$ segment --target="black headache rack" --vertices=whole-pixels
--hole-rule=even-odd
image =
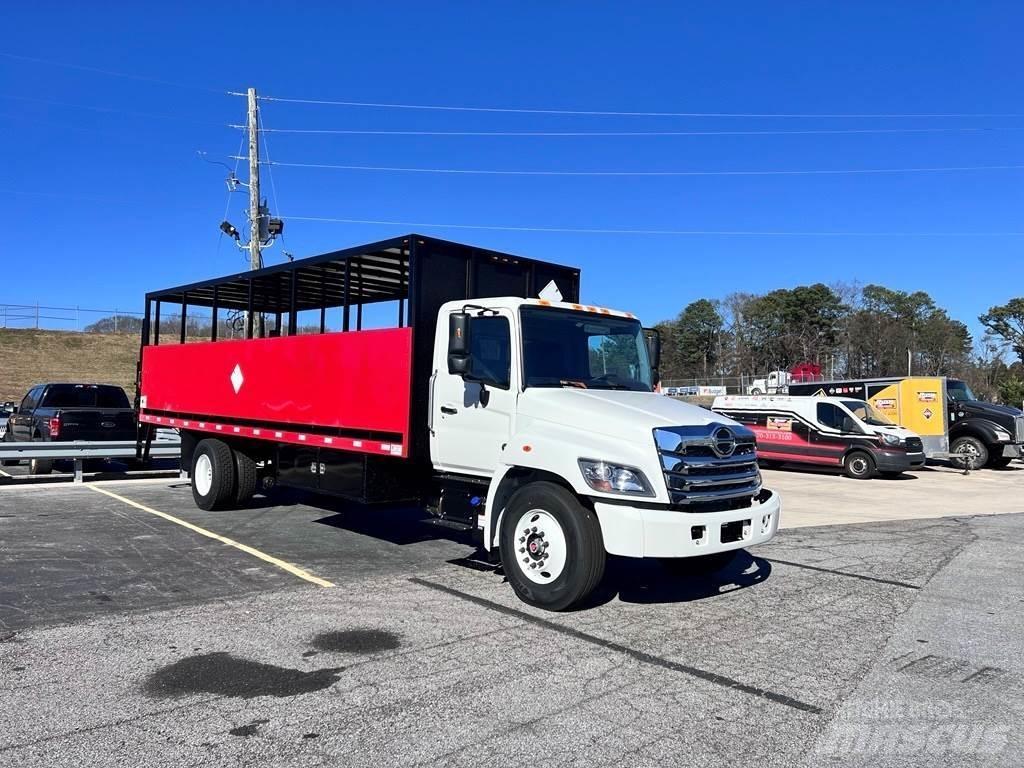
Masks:
[[[141,346],[185,342],[191,335],[189,308],[209,309],[210,341],[224,339],[223,322],[229,315],[245,321],[236,338],[287,335],[318,329],[320,333],[363,330],[366,310],[390,304],[396,318],[390,327],[414,327],[410,458],[425,462],[429,456],[426,433],[429,379],[437,314],[441,306],[448,301],[502,296],[535,297],[551,280],[556,283],[566,302],[579,302],[580,273],[578,269],[416,234],[404,236],[146,294]],[[166,331],[168,314],[173,317],[175,331],[168,339]]]

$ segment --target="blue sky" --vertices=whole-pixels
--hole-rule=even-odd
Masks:
[[[140,308],[143,292],[242,269],[243,256],[216,228],[225,212],[242,229],[245,194],[226,195],[224,167],[200,160],[197,150],[220,162],[238,151],[244,100],[222,93],[252,86],[268,96],[363,102],[588,111],[831,115],[1022,114],[1019,50],[1024,7],[1017,3],[402,3],[305,3],[299,11],[271,3],[81,4],[42,2],[9,6],[0,53],[134,75],[135,79],[0,55],[0,196],[4,209],[0,302]],[[647,322],[667,318],[694,299],[840,279],[927,292],[975,331],[977,314],[1024,291],[1023,236],[1001,233],[1024,232],[1022,169],[831,175],[550,176],[463,175],[277,167],[263,185],[276,213],[292,216],[543,228],[875,233],[961,233],[956,236],[648,235],[532,232],[288,221],[284,248],[299,257],[414,230],[582,267],[584,300],[636,311]],[[1024,165],[1024,117],[629,117],[368,108],[265,102],[262,118],[269,129],[551,132],[749,132],[926,129],[915,132],[641,136],[412,136],[267,133],[269,156],[279,162],[398,167],[550,171],[799,171]],[[264,255],[272,263],[282,258],[280,243]]]

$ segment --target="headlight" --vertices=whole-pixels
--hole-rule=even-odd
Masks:
[[[648,496],[655,496],[644,474],[638,469],[631,467],[608,463],[603,461],[580,458],[578,463],[584,478],[589,487],[597,491],[612,493],[618,493]]]
[[[881,441],[886,445],[892,446],[896,446],[900,445],[901,441],[900,437],[896,435],[885,433],[880,433]]]

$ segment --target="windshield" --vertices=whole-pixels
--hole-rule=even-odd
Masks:
[[[521,312],[523,333],[524,382],[526,387],[573,387],[593,389],[616,389],[652,392],[652,374],[645,337],[638,320],[549,308],[522,307]]]
[[[877,426],[896,426],[895,422],[891,421],[888,417],[876,410],[868,402],[857,400],[842,400],[843,405],[860,420],[868,425]]]
[[[965,382],[956,380],[947,380],[947,394],[949,399],[953,401],[973,401],[978,400],[970,388]]]

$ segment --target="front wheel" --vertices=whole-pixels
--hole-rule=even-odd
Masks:
[[[989,450],[980,439],[972,436],[963,436],[954,440],[950,447],[950,452],[954,455],[950,462],[956,467],[962,469],[979,469],[985,466],[989,460]]]
[[[844,460],[844,471],[847,476],[854,479],[869,479],[875,474],[875,464],[871,455],[863,451],[853,451],[848,454]]]
[[[215,439],[204,439],[196,446],[193,456],[191,477],[194,501],[199,508],[209,511],[223,508],[232,500],[235,489],[235,467],[231,448],[222,441]]]
[[[547,482],[533,482],[518,490],[512,497],[503,514],[499,539],[499,546],[505,575],[518,597],[528,604],[551,611],[565,610],[584,600],[598,584],[603,576],[606,558],[599,522],[594,512],[584,507],[572,493],[559,485]]]
[[[42,459],[34,458],[29,460],[29,474],[34,475],[47,475],[51,473],[53,469],[53,465],[54,461],[51,459]]]

